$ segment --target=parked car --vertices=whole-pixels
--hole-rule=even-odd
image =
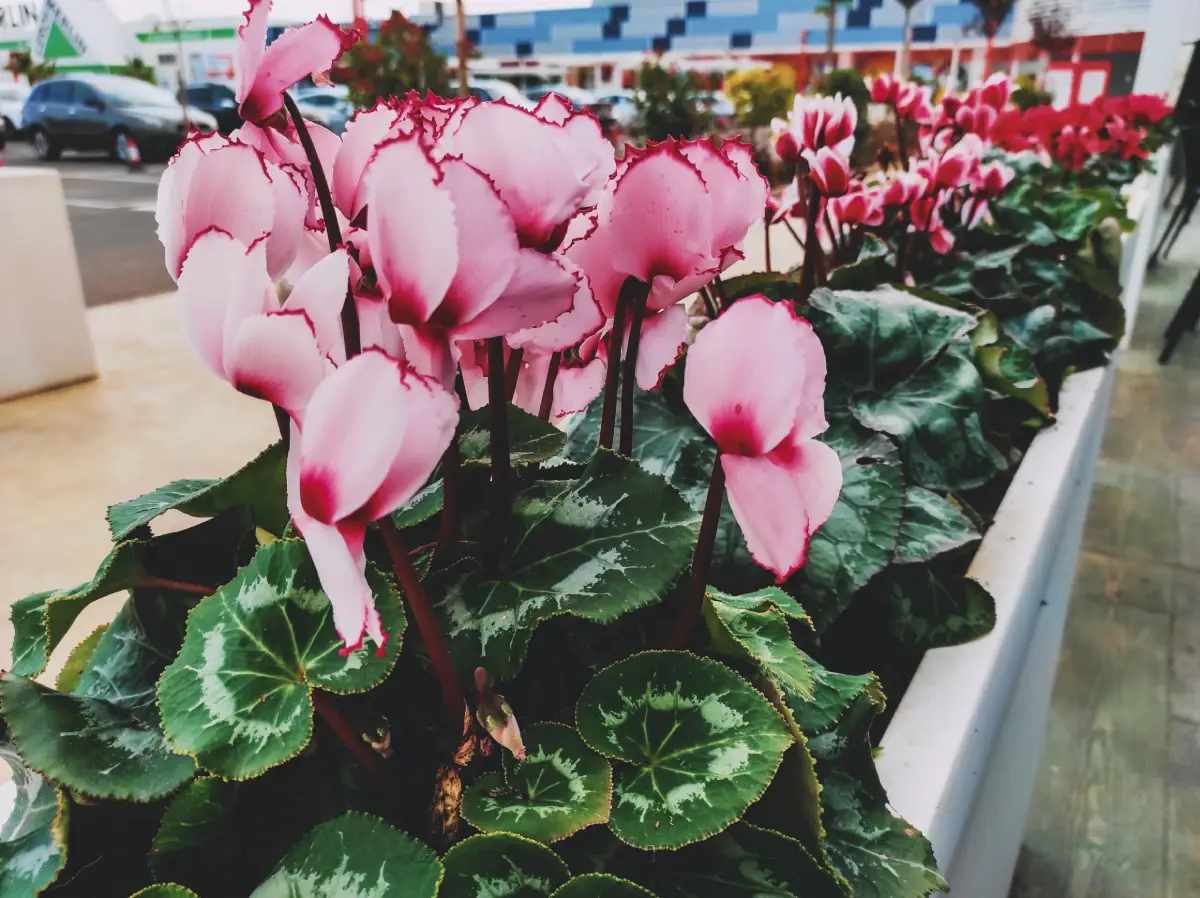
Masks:
[[[509,104],[520,108],[533,109],[534,103],[512,83],[499,79],[468,77],[468,86],[470,93],[482,101],[490,101],[503,100]],[[451,79],[450,85],[452,94],[457,94],[458,88],[458,79]]]
[[[293,94],[296,104],[305,118],[324,126],[337,135],[343,133],[350,118],[354,115],[355,107],[349,99],[348,90],[343,84],[331,86],[316,86],[297,89]]]
[[[235,92],[229,85],[220,82],[204,81],[188,84],[186,89],[188,104],[209,114],[216,120],[218,130],[223,134],[228,134],[241,126],[242,120],[238,111],[238,105]]]
[[[135,148],[143,159],[165,158],[175,152],[186,138],[190,125],[205,133],[216,131],[217,123],[212,116],[198,109],[189,108],[186,120],[177,98],[169,92],[139,80],[116,75],[79,73],[39,82],[32,90],[23,108],[23,119],[39,159],[45,161],[57,159],[65,149],[82,150],[107,150],[114,159],[127,160]]]
[[[632,91],[627,90],[612,91],[601,95],[599,99],[610,104],[613,117],[622,128],[627,130],[635,124],[638,114],[635,97]]]
[[[554,93],[571,103],[572,107],[577,110],[591,112],[599,121],[606,135],[611,137],[617,133],[619,123],[614,116],[612,104],[589,90],[562,84],[542,85],[526,90],[526,96],[536,104],[549,94]]]
[[[702,109],[712,116],[713,127],[719,131],[723,131],[733,126],[736,116],[736,110],[731,100],[721,91],[702,95],[698,102]]]
[[[23,107],[30,91],[29,86],[16,82],[0,83],[0,125],[3,129],[5,136],[12,137],[23,129]]]

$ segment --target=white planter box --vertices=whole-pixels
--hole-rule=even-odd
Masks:
[[[987,588],[996,600],[997,626],[987,637],[966,645],[929,652],[925,655],[885,734],[877,767],[894,809],[928,836],[952,894],[972,898],[1007,898],[1038,771],[1050,701],[1088,505],[1115,376],[1114,363],[1105,368],[1074,375],[1064,385],[1057,422],[1034,439],[968,573]],[[1132,328],[1158,216],[1167,161],[1164,152],[1156,160],[1159,174],[1143,176],[1129,192],[1129,211],[1139,224],[1124,240],[1122,279],[1127,317],[1126,345]]]

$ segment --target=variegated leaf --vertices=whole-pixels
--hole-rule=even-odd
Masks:
[[[232,475],[222,480],[198,479],[177,481],[129,501],[112,506],[108,510],[109,527],[114,540],[122,540],[138,528],[170,510],[176,510],[194,517],[212,517],[231,508],[246,507],[251,510],[255,523],[275,535],[281,534],[289,519],[286,504],[285,476],[286,454],[281,443],[276,443]]]
[[[507,407],[508,417],[510,459],[513,464],[522,465],[547,460],[558,454],[566,440],[565,434],[549,423],[511,404]],[[475,410],[463,410],[458,431],[458,438],[463,463],[467,465],[491,465],[490,447],[491,413],[490,406]]]
[[[552,894],[552,898],[657,898],[654,894],[641,886],[615,876],[599,873],[588,873],[574,878]]]
[[[568,867],[552,850],[533,840],[507,833],[492,833],[473,836],[455,846],[444,856],[445,878],[438,898],[546,898],[567,882],[570,875]],[[267,898],[255,895],[251,898]]]
[[[350,813],[319,826],[280,861],[273,874],[252,893],[251,898],[395,898],[435,898],[443,873],[442,865],[430,849],[376,817],[357,813]]]
[[[578,481],[536,481],[522,491],[514,503],[509,557],[501,566],[503,577],[496,580],[471,561],[432,575],[426,586],[445,627],[452,655],[464,671],[483,666],[499,679],[507,679],[518,671],[537,625],[562,612],[603,623],[661,600],[688,564],[699,532],[699,517],[665,480],[644,470],[637,463],[603,450],[595,455]]]
[[[929,490],[913,486],[905,491],[903,512],[900,525],[900,533],[893,559],[895,564],[907,564],[925,562],[952,550],[979,540],[980,533],[968,518],[948,499]]]
[[[85,669],[89,664],[98,643],[108,628],[109,624],[102,624],[88,636],[83,639],[72,651],[55,681],[55,687],[59,692],[70,693],[75,690]]]
[[[599,672],[582,692],[576,711],[578,730],[586,743],[600,753],[623,763],[614,765],[614,793],[610,827],[619,838],[636,847],[648,849],[675,848],[710,837],[738,819],[767,788],[792,737],[784,722],[764,697],[740,676],[717,662],[681,652],[643,652]]]
[[[547,843],[563,839],[588,826],[608,821],[612,792],[612,771],[608,761],[588,748],[573,728],[557,723],[539,723],[522,729],[527,756],[520,762],[505,752],[503,782],[497,775],[481,779],[466,792],[463,802],[463,815],[469,823],[485,832],[510,832]]]
[[[67,854],[68,802],[60,789],[27,767],[10,742],[0,740],[0,758],[10,769],[15,790],[13,807],[6,820],[0,824],[0,895],[4,898],[29,898],[40,893],[53,883],[66,864]]]
[[[229,831],[227,816],[232,809],[237,789],[237,784],[216,777],[204,776],[194,779],[169,801],[148,859],[156,879],[189,881],[196,851],[214,850]]]
[[[330,606],[304,543],[282,539],[262,548],[234,580],[200,603],[189,617],[186,638],[178,658],[165,670],[158,691],[164,730],[176,749],[195,756],[204,768],[225,778],[242,779],[256,776],[296,755],[310,740],[313,710],[311,691],[314,687],[337,693],[365,692],[383,681],[395,663],[406,622],[399,597],[391,583],[371,566],[366,572],[388,640],[382,657],[369,645],[343,655],[344,646],[333,626]]]
[[[794,645],[788,623],[788,616],[812,624],[807,615],[794,599],[777,587],[769,588],[736,597],[710,588],[705,596],[704,613],[717,650],[759,664],[767,674],[802,696],[813,697],[813,674],[807,657]]]

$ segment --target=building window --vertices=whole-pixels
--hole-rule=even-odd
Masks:
[[[496,27],[496,18],[494,14],[485,14],[480,16],[480,28],[484,30],[488,29],[492,29]]]
[[[934,42],[937,37],[937,24],[921,25],[912,27],[912,39],[914,43],[927,43]]]
[[[686,4],[685,15],[689,18],[704,18],[706,15],[706,0],[689,0]]]
[[[670,36],[679,36],[684,34],[686,29],[685,24],[685,20],[681,18],[672,18],[667,20],[667,34]]]
[[[652,46],[652,51],[656,53],[665,53],[669,51],[671,43],[669,36],[653,37]]]
[[[610,21],[604,23],[602,27],[602,35],[604,39],[617,39],[621,37],[621,22],[617,21]]]
[[[748,32],[741,32],[730,34],[730,49],[746,49],[752,47],[752,34]]]
[[[515,53],[518,58],[522,58],[532,56],[533,50],[531,41],[521,41],[516,43],[515,48]]]

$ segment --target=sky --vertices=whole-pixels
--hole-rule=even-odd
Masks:
[[[245,9],[245,0],[108,0],[109,5],[122,20],[132,20],[157,17],[182,19],[235,16]],[[300,20],[310,19],[321,13],[326,13],[336,20],[348,20],[351,16],[352,0],[275,0],[273,12],[277,15]],[[465,0],[466,11],[470,14],[591,5],[588,0]],[[417,11],[419,0],[366,0],[366,15],[373,19],[384,19],[394,8],[410,14]],[[453,12],[453,0],[446,0],[447,12]],[[170,8],[169,14],[164,11],[165,6]]]

